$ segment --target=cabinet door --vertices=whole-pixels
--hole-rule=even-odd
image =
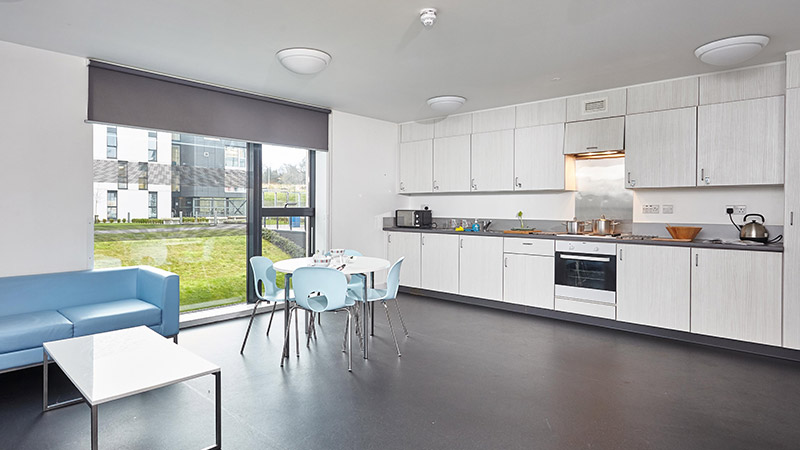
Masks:
[[[786,68],[784,64],[765,65],[738,70],[719,72],[701,76],[699,83],[699,100],[701,105],[727,102],[783,95],[786,88]]]
[[[694,77],[635,86],[627,89],[627,115],[649,112],[697,106],[698,102],[698,77]]]
[[[781,345],[781,294],[782,254],[769,252],[736,250],[692,249],[691,298],[691,332],[770,345]]]
[[[627,116],[625,127],[625,144],[626,188],[680,187],[695,186],[696,160],[696,107],[632,115]]]
[[[469,135],[458,136],[434,139],[433,160],[433,192],[470,192],[470,157],[471,139]]]
[[[785,202],[784,253],[784,276],[783,303],[783,345],[789,348],[800,349],[800,277],[796,274],[800,274],[800,222],[800,180],[798,176],[800,172],[800,89],[788,89],[786,96],[786,124],[795,124],[786,128],[786,133],[785,184],[784,188]]]
[[[460,250],[459,265],[460,269],[459,282],[459,293],[463,295],[494,300],[502,300],[503,276],[503,240],[496,237],[480,236],[461,236],[460,241]]]
[[[434,137],[438,138],[445,137],[465,135],[469,135],[472,131],[472,114],[461,114],[463,115],[450,116],[436,121],[434,128]]]
[[[471,152],[471,183],[472,191],[492,191],[513,190],[514,166],[514,129],[501,131],[473,134]]]
[[[592,152],[621,150],[624,148],[624,117],[614,117],[608,119],[592,120],[588,121],[567,123],[566,128],[565,143],[564,154],[572,154]]]
[[[400,258],[404,258],[400,276],[400,283],[402,286],[415,287],[420,287],[421,263],[421,244],[420,233],[406,232],[391,232],[387,234],[387,258],[392,265]]]
[[[562,123],[566,122],[566,98],[536,102],[520,105],[516,107],[516,128],[522,128],[543,125]]]
[[[514,106],[500,108],[489,110],[476,112],[472,114],[472,133],[478,133],[505,130],[512,130],[515,126],[515,116],[516,110]]]
[[[421,254],[422,258],[421,279],[421,287],[425,289],[453,293],[458,293],[459,262],[459,236],[455,235],[433,234],[421,234]]]
[[[691,248],[618,244],[617,249],[617,320],[639,324],[689,332],[690,298],[690,270]]]
[[[510,303],[518,304],[554,310],[554,257],[505,253],[504,258],[503,287],[503,300]]]
[[[784,180],[784,96],[700,106],[698,110],[698,137],[697,160],[698,167],[697,182],[698,186],[709,185],[735,185],[782,184]]]
[[[432,192],[433,147],[432,140],[419,141],[404,143],[400,143],[399,152],[400,165],[399,170],[399,193],[408,193]]]
[[[795,51],[790,54],[787,54],[786,71],[786,89],[795,88],[800,88],[800,52]]]
[[[514,149],[514,167],[515,173],[514,190],[547,190],[564,189],[572,184],[572,180],[565,180],[568,176],[566,169],[566,158],[563,153],[564,139],[564,124],[549,125],[525,128],[515,130]],[[569,162],[573,167],[569,174],[574,173],[574,164],[571,158]]]
[[[405,123],[400,125],[400,137],[401,142],[407,142],[423,140],[427,140],[434,137],[434,122],[430,120]]]

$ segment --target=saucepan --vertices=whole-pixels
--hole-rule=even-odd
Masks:
[[[620,222],[610,219],[606,219],[603,214],[600,219],[594,219],[592,225],[592,233],[599,235],[607,235],[614,234],[616,226],[620,224]]]
[[[578,221],[576,217],[573,217],[573,220],[571,220],[564,222],[565,227],[568,234],[579,234],[583,232],[585,227],[588,222],[584,221]]]

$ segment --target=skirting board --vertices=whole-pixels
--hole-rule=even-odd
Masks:
[[[418,288],[412,288],[401,286],[398,290],[403,293],[462,303],[560,320],[646,335],[713,347],[800,362],[800,350],[796,350],[703,335],[680,331],[647,326],[594,317],[503,302],[434,291]]]

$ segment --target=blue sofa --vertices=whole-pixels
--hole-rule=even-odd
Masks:
[[[0,278],[0,372],[43,362],[42,346],[43,342],[131,327],[145,325],[166,337],[177,336],[179,329],[179,279],[176,274],[148,266],[127,267]]]

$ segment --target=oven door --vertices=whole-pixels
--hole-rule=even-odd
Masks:
[[[612,255],[582,254],[559,252],[555,253],[555,296],[595,301],[614,304],[616,300],[616,258]]]

